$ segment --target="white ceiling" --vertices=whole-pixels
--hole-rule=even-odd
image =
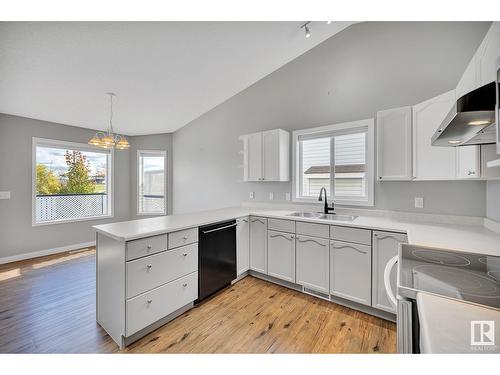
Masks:
[[[111,91],[116,92],[114,126],[116,131],[131,135],[173,132],[348,26],[352,22],[311,22],[311,38],[306,39],[300,22],[55,22],[0,22],[0,112],[15,115],[95,129],[103,129],[107,126],[109,103],[105,93]]]

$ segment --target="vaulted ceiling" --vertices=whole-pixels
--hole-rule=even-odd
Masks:
[[[15,115],[95,129],[105,129],[108,122],[109,103],[105,92],[116,92],[114,124],[116,131],[131,135],[173,132],[350,25],[352,22],[311,22],[311,38],[305,38],[300,22],[0,22],[0,112]]]

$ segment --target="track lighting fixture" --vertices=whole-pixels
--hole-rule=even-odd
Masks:
[[[310,38],[311,35],[310,30],[308,25],[309,25],[311,21],[309,21],[305,22],[302,26],[301,24],[301,28],[303,28],[305,32],[305,36],[306,38]]]

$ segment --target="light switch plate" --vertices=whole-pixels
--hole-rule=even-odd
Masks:
[[[288,201],[290,201],[291,200],[291,196],[290,192],[286,192],[285,196],[285,200]]]
[[[250,192],[250,194],[249,195],[250,199],[255,199],[255,192]]]
[[[274,200],[274,192],[270,192],[269,195],[269,200]]]
[[[10,191],[0,191],[0,199],[9,199],[11,198],[11,194]]]
[[[415,197],[415,201],[414,202],[415,208],[424,208],[424,198],[422,197]]]

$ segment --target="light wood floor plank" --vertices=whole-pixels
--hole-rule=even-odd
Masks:
[[[342,306],[307,295],[252,277],[247,277],[126,348],[122,353],[393,353],[396,349],[395,324]],[[0,353],[107,353],[120,352],[117,346],[95,321],[95,252],[93,248],[85,251],[59,254],[0,266]]]

